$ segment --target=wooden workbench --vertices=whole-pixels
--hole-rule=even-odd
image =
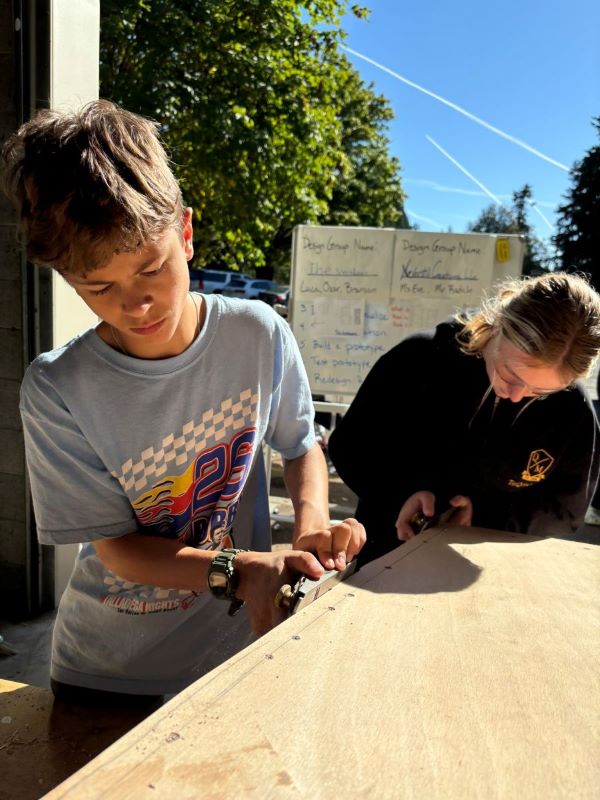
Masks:
[[[473,529],[433,529],[370,565],[190,687],[46,796],[74,800],[250,798],[474,798],[539,799],[599,797],[600,787],[600,693],[598,677],[600,658],[600,548],[574,541],[532,538]]]
[[[0,679],[0,800],[35,800],[71,775],[140,722],[148,713],[142,710],[111,708],[76,707],[63,703],[55,703],[51,690],[7,680]]]

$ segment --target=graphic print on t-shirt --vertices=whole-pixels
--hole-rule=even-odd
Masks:
[[[180,541],[188,545],[209,549],[234,546],[231,531],[239,503],[240,495],[251,467],[255,448],[258,394],[248,389],[241,393],[236,401],[229,399],[222,402],[218,410],[211,409],[202,413],[200,420],[187,422],[177,434],[170,434],[162,439],[160,448],[147,447],[135,461],[131,458],[122,465],[120,474],[113,473],[130,498],[142,532]],[[125,614],[145,614],[181,610],[185,611],[193,605],[197,593],[186,590],[167,589],[128,581],[108,571],[103,580],[106,593],[100,598],[103,605]]]
[[[235,399],[223,400],[218,410],[205,410],[198,421],[192,420],[183,425],[179,432],[164,437],[158,449],[151,446],[144,450],[135,461],[131,458],[122,465],[120,474],[113,473],[129,496],[142,532],[179,540],[186,544],[207,549],[222,546],[224,536],[231,530],[241,492],[251,466],[256,443],[256,419],[258,395],[247,388]]]
[[[186,590],[168,589],[127,581],[109,572],[105,577],[103,582],[106,594],[100,596],[101,604],[120,613],[131,615],[152,614],[177,610],[187,611],[193,604],[198,594],[192,591]]]

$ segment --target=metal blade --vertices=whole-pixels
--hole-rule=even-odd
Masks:
[[[289,613],[292,614],[311,603],[319,597],[326,593],[336,585],[350,576],[355,572],[357,563],[355,558],[343,571],[334,570],[326,571],[321,578],[315,581],[302,577],[295,586],[289,601]]]

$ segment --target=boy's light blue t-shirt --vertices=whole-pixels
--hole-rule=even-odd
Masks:
[[[204,594],[130,583],[105,568],[96,555],[92,541],[139,531],[207,549],[231,546],[259,550],[270,549],[269,524],[257,530],[250,513],[240,512],[240,496],[254,463],[260,482],[260,448],[263,440],[289,460],[305,453],[314,443],[312,400],[304,368],[289,326],[265,304],[206,295],[206,321],[196,341],[180,356],[156,361],[131,358],[110,348],[92,329],[61,348],[39,356],[27,371],[20,396],[29,472],[39,539],[44,544],[84,543],[60,605],[53,640],[52,677],[65,683],[112,691],[136,693],[171,693],[179,690],[248,641],[248,629],[227,616],[227,604]]]

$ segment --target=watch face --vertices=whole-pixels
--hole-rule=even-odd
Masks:
[[[227,576],[222,573],[216,572],[211,572],[208,577],[208,584],[211,589],[218,589],[225,590],[228,586],[228,580]]]

